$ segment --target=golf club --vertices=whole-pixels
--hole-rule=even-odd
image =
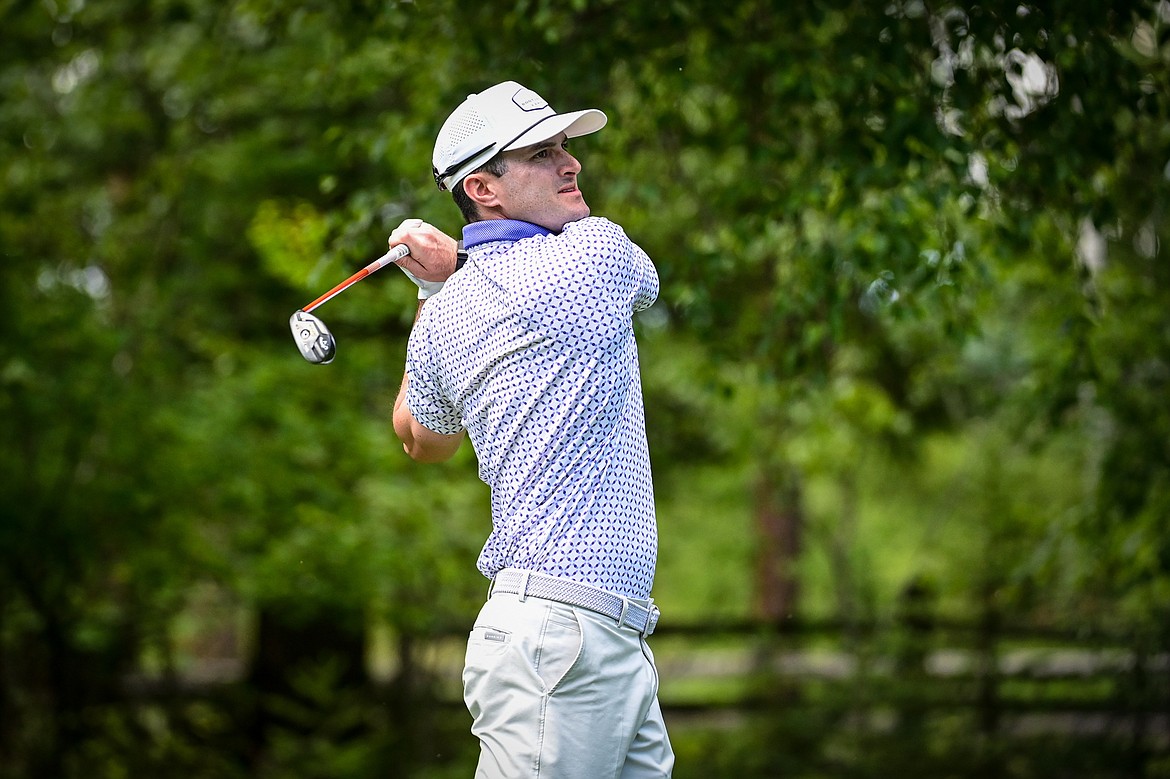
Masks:
[[[393,264],[409,254],[409,248],[404,244],[399,244],[391,250],[292,315],[289,324],[294,339],[303,357],[312,364],[328,364],[333,360],[336,353],[336,342],[332,334],[322,321],[311,312],[357,282],[389,264]]]

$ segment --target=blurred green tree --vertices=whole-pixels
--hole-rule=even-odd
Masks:
[[[328,317],[342,342],[337,363],[321,370],[298,361],[283,323],[291,311],[377,254],[387,232],[408,214],[457,230],[457,211],[431,188],[427,161],[436,126],[464,94],[506,77],[523,81],[559,105],[600,105],[613,117],[602,140],[582,139],[583,184],[597,213],[614,216],[659,263],[664,299],[637,325],[650,336],[646,386],[655,466],[664,491],[682,491],[690,468],[722,468],[741,477],[755,525],[754,609],[772,620],[800,612],[801,557],[815,542],[829,556],[838,615],[856,620],[872,609],[858,527],[875,461],[921,471],[924,485],[946,469],[928,443],[937,430],[967,437],[981,462],[953,478],[984,477],[989,488],[971,494],[988,565],[973,602],[1012,583],[1052,589],[1073,575],[1078,616],[1139,626],[1164,646],[1170,572],[1170,415],[1165,404],[1170,358],[1166,262],[1168,26],[1165,4],[1137,0],[1074,8],[1052,3],[830,2],[782,7],[763,0],[621,3],[612,0],[309,4],[269,0],[57,1],[0,4],[5,43],[0,53],[0,298],[10,335],[0,345],[0,674],[0,742],[24,745],[12,771],[61,775],[94,712],[149,655],[174,671],[173,623],[196,583],[212,582],[259,615],[251,680],[265,690],[286,690],[327,655],[340,680],[358,678],[371,611],[408,637],[473,609],[482,587],[472,563],[488,522],[470,451],[445,468],[416,470],[399,453],[387,424],[414,302],[400,279],[381,278],[353,289]],[[1081,458],[1094,496],[1075,516],[1041,505],[989,459],[1062,458]],[[827,485],[833,497],[826,512],[811,497]]]

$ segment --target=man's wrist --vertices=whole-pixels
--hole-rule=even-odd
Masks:
[[[418,298],[424,300],[438,293],[442,288],[446,280],[440,281],[430,281],[421,279],[401,265],[399,267],[403,272],[419,289]],[[464,265],[467,259],[467,254],[460,241],[456,246],[456,252],[454,270],[448,275],[448,279]]]
[[[419,289],[418,294],[419,301],[425,300],[441,291],[445,282],[441,281],[434,281],[416,280]]]
[[[412,280],[418,285],[419,289],[418,297],[420,301],[425,300],[439,292],[445,284],[445,281],[427,281],[411,276]],[[463,248],[461,240],[456,247],[456,260],[454,273],[461,269],[466,262],[468,257],[467,251]]]

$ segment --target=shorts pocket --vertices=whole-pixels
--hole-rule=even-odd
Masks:
[[[469,635],[465,660],[470,663],[475,657],[484,657],[496,655],[505,651],[511,643],[512,636],[510,632],[486,625],[476,625],[472,630]]]
[[[481,703],[490,697],[490,691],[501,683],[501,669],[507,665],[506,654],[512,643],[512,633],[494,627],[477,625],[470,632],[466,648],[462,678],[465,702],[471,714],[478,720],[482,712]],[[505,679],[507,674],[504,668]]]
[[[547,693],[552,694],[567,676],[580,657],[583,645],[583,636],[581,627],[574,612],[570,609],[551,608],[545,620],[535,664],[535,668]]]

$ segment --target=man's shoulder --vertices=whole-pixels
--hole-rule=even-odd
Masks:
[[[558,238],[564,241],[576,244],[591,244],[600,248],[606,248],[610,250],[617,250],[624,254],[628,249],[631,241],[621,226],[605,217],[591,216],[573,222],[567,223]]]
[[[568,234],[586,232],[619,233],[624,236],[624,230],[616,223],[605,217],[599,216],[590,216],[565,224],[561,234]]]
[[[482,308],[483,294],[492,294],[484,287],[482,274],[472,268],[474,263],[470,262],[449,277],[440,291],[429,299],[419,313],[414,327],[441,331],[459,324],[464,319],[477,317],[475,312]]]

